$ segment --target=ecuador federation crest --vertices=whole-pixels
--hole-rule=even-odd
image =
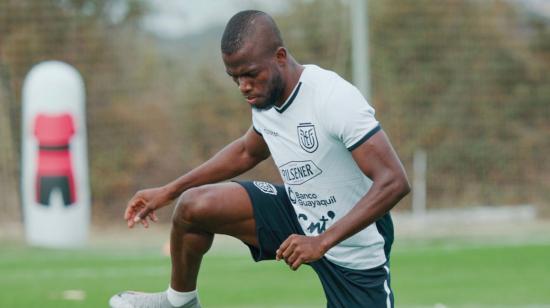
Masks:
[[[298,137],[299,143],[303,150],[309,153],[312,153],[316,151],[318,147],[318,139],[316,133],[315,126],[311,123],[302,123],[297,126]]]

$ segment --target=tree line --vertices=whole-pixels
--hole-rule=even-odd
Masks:
[[[550,24],[547,19],[525,11],[508,1],[407,0],[371,0],[369,9],[372,94],[371,104],[411,175],[413,152],[420,147],[428,152],[428,202],[430,207],[531,203],[543,204],[549,200],[550,162],[545,156],[550,149],[549,131],[550,69]],[[128,198],[138,189],[163,184],[203,161],[250,127],[251,115],[236,88],[225,74],[219,51],[219,41],[223,28],[215,27],[191,38],[164,40],[144,30],[139,24],[151,9],[145,1],[124,1],[124,13],[113,18],[113,7],[121,2],[108,0],[22,1],[0,0],[0,78],[8,95],[1,95],[2,137],[9,127],[10,147],[3,141],[0,150],[13,152],[11,162],[0,161],[3,174],[17,174],[19,149],[21,85],[25,75],[36,62],[52,59],[66,61],[79,69],[86,80],[88,133],[94,219],[101,221],[119,217]],[[343,1],[289,1],[289,9],[274,15],[280,26],[286,45],[299,62],[316,64],[336,71],[350,81],[351,73],[349,7]],[[246,176],[275,181],[281,181],[273,163],[267,162]]]

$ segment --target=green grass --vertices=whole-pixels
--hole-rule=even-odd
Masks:
[[[393,288],[396,295],[396,307],[433,307],[438,303],[451,307],[550,307],[550,244],[471,246],[450,247],[436,243],[416,248],[400,248],[398,244],[393,254],[392,267]],[[168,282],[170,261],[155,249],[151,252],[141,249],[116,249],[63,251],[29,248],[13,244],[4,244],[0,254],[0,307],[106,307],[107,300],[112,294],[125,289],[156,291],[166,288]],[[324,307],[324,298],[320,284],[309,267],[304,267],[296,272],[289,271],[284,264],[279,262],[267,262],[253,263],[247,255],[225,255],[216,253],[205,257],[199,281],[199,289],[204,307]],[[81,300],[68,300],[62,295],[65,290],[82,290],[86,297]]]
[[[469,306],[484,307],[492,306],[503,307],[550,306],[550,245],[544,245],[470,247],[456,248],[432,247],[415,251],[403,251],[395,254],[393,260],[393,285],[398,303],[409,305],[433,305],[439,302],[451,307]]]

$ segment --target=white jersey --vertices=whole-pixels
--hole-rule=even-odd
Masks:
[[[351,151],[360,145],[381,128],[374,116],[375,112],[356,88],[335,73],[313,65],[306,65],[299,81],[284,105],[266,110],[253,110],[253,127],[265,140],[282,177],[290,200],[297,215],[298,220],[305,234],[311,237],[320,234],[349,212],[370,189],[372,182],[359,168],[352,157]],[[335,264],[353,269],[369,269],[385,263],[384,238],[375,225],[372,224],[329,250],[325,256]]]

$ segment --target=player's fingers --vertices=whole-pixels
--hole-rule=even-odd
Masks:
[[[288,245],[288,239],[284,241],[276,251],[276,260],[278,261],[282,259],[282,254],[286,249],[286,248]]]
[[[137,215],[141,208],[142,211],[143,205],[139,204],[137,204],[128,211],[127,220],[128,227],[131,228],[140,220]]]
[[[149,213],[143,220],[149,225],[145,226],[148,227],[151,222],[156,222],[155,218],[153,218],[154,212]]]
[[[144,207],[143,200],[134,198],[129,202],[124,215],[126,220],[127,220],[127,224],[129,228],[133,228],[135,224],[140,219],[136,219],[138,211]]]
[[[295,234],[294,234],[292,235],[291,235],[281,244],[279,248],[276,252],[276,260],[280,260],[284,258],[284,255],[283,255],[287,250],[293,241]]]
[[[124,215],[124,219],[127,220],[130,218],[131,210],[130,204],[128,204],[125,210]]]
[[[281,255],[285,260],[295,252],[295,249],[297,245],[294,241],[292,241],[288,244],[287,248],[283,251]]]
[[[127,207],[124,214],[124,218],[125,220],[129,220],[134,214],[135,216],[135,209],[134,211],[133,207],[127,206]]]
[[[290,266],[292,266],[295,261],[300,258],[300,254],[299,252],[295,250],[289,257],[285,258],[285,262]]]
[[[304,260],[300,257],[298,258],[292,263],[291,268],[291,269],[295,271],[296,270],[304,263]]]
[[[288,251],[290,243],[289,245],[288,240],[286,240],[280,247],[276,252],[276,260],[280,260],[285,258],[284,255],[284,253]]]
[[[135,209],[141,202],[141,200],[134,197],[128,203],[125,211],[124,218],[126,220],[130,219],[135,213]]]
[[[134,220],[136,213],[135,209],[132,209],[126,217],[127,223],[127,224],[129,228],[133,228],[135,224],[136,221]]]
[[[157,222],[158,221],[158,217],[156,215],[154,211],[153,211],[149,213],[147,217],[153,222]]]
[[[141,218],[140,223],[144,226],[142,227],[147,228],[149,227],[149,223],[147,219],[147,217],[146,217],[142,219]]]
[[[135,222],[137,222],[146,218],[153,210],[147,206],[146,206],[138,212],[134,219]]]

